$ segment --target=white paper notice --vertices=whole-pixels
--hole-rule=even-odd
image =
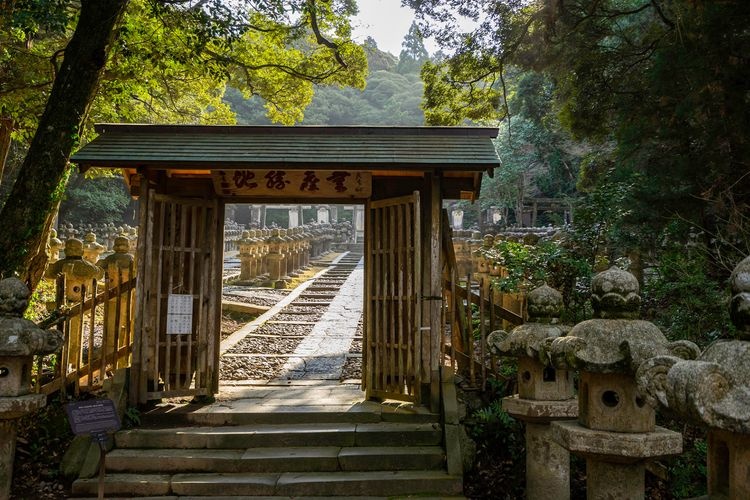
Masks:
[[[166,334],[192,334],[193,305],[193,296],[189,294],[170,294],[168,298],[167,323],[166,330]]]

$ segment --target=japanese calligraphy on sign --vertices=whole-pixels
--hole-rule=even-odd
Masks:
[[[213,179],[216,192],[220,195],[228,197],[239,196],[329,198],[365,198],[371,195],[371,172],[316,170],[291,170],[275,169],[273,170],[225,170],[213,171]]]

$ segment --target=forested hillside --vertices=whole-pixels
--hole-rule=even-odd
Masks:
[[[407,35],[404,49],[398,58],[389,53],[379,50],[374,40],[368,39],[365,44],[369,68],[366,88],[362,91],[355,88],[326,85],[316,85],[313,100],[304,112],[304,118],[301,123],[305,125],[393,125],[412,126],[423,125],[424,115],[420,107],[423,89],[420,73],[421,64],[428,56],[421,42],[411,43],[412,51],[406,47],[411,36]],[[265,100],[257,96],[247,99],[236,89],[229,86],[223,99],[235,113],[238,124],[253,125],[272,124],[268,118]]]

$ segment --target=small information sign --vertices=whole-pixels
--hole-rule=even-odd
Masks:
[[[72,402],[66,405],[66,410],[73,433],[77,435],[98,435],[116,431],[122,427],[113,402],[109,399],[97,399],[84,401]]]
[[[113,401],[109,399],[98,399],[85,401],[71,402],[65,406],[71,428],[75,435],[90,435],[99,446],[100,450],[98,486],[98,499],[104,499],[104,483],[106,467],[105,465],[107,448],[108,433],[118,431],[122,426]]]
[[[167,320],[166,333],[171,335],[176,334],[191,334],[193,326],[193,296],[189,294],[170,294],[168,297]]]
[[[243,196],[283,197],[306,198],[368,198],[371,193],[371,173],[355,171],[299,170],[219,170],[212,173],[215,189],[218,194],[226,197]]]

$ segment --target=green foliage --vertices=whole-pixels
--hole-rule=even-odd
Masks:
[[[707,444],[705,439],[699,438],[685,440],[683,453],[675,460],[673,465],[669,467],[670,478],[669,485],[669,489],[673,494],[675,498],[697,498],[707,493]]]
[[[691,241],[672,240],[674,236],[681,234],[682,230],[672,226],[673,232],[664,234],[664,248],[656,266],[647,277],[642,293],[644,314],[658,325],[670,340],[685,339],[696,342],[702,349],[719,337],[731,337],[735,331],[729,317],[729,303],[730,295],[723,283],[708,274],[710,268],[708,251],[695,234]]]
[[[589,287],[592,268],[590,264],[574,252],[557,242],[542,242],[536,245],[527,245],[519,242],[503,241],[488,249],[479,250],[484,256],[505,270],[504,276],[493,279],[493,287],[503,292],[509,293],[526,292],[544,283],[562,292],[565,309],[563,319],[571,322],[583,319],[587,315],[586,302],[589,297]]]
[[[423,124],[424,115],[420,107],[423,86],[416,72],[402,73],[397,70],[395,60],[391,55],[380,51],[374,46],[366,47],[370,70],[365,90],[348,87],[342,88],[334,86],[318,86],[310,104],[305,110],[302,123],[306,125],[391,125],[414,126]],[[245,99],[243,95],[230,86],[225,96],[225,100],[236,114],[238,122],[244,124],[265,124],[270,122],[264,115],[264,101],[260,98]]]
[[[121,177],[100,177],[88,180],[81,175],[76,175],[74,179],[69,185],[60,208],[60,220],[76,223],[90,223],[94,224],[109,223],[121,224],[124,218],[124,212],[132,201]]]
[[[127,429],[135,428],[141,426],[141,412],[136,407],[128,406],[125,411],[123,417],[123,427]]]
[[[55,297],[55,282],[50,280],[42,280],[33,292],[29,300],[29,304],[24,313],[24,318],[34,322],[39,322],[49,314],[46,303],[54,301]]]

